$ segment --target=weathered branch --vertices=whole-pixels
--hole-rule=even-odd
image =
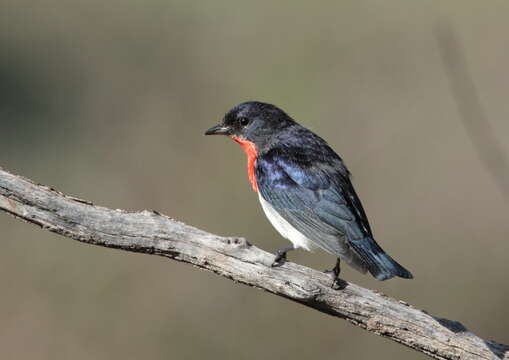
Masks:
[[[326,274],[297,264],[287,263],[281,267],[274,269],[269,266],[274,256],[251,245],[245,239],[220,237],[173,220],[154,211],[146,211],[135,213],[95,206],[88,202],[68,196],[0,169],[0,209],[28,222],[35,224],[56,233],[85,243],[130,251],[159,255],[190,264],[247,285],[255,287],[300,303],[324,313],[344,319],[369,331],[393,340],[437,359],[509,359],[509,347],[479,338],[457,322],[435,317],[402,302],[350,283],[342,290],[330,289],[331,279]]]

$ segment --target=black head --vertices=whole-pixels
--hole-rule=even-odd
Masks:
[[[295,123],[284,111],[273,105],[254,101],[250,101],[238,105],[228,111],[224,117],[222,122],[206,131],[205,135],[224,135],[236,137],[242,140],[246,140],[254,143],[260,145],[267,143],[273,136],[278,134],[279,132]]]

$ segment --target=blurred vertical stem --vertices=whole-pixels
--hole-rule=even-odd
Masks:
[[[484,167],[490,172],[507,202],[509,202],[509,162],[505,153],[495,135],[491,124],[486,117],[483,107],[474,82],[469,71],[464,50],[451,24],[447,22],[443,22],[436,25],[435,34],[439,47],[440,53],[444,63],[445,72],[462,122]]]

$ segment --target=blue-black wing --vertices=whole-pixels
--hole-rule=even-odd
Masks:
[[[403,268],[385,253],[374,240],[368,220],[358,197],[349,179],[349,173],[342,161],[324,141],[316,136],[314,147],[320,146],[320,151],[311,152],[301,146],[277,146],[257,158],[256,167],[256,179],[261,196],[287,221],[310,240],[326,251],[343,259],[361,271],[369,270],[378,279],[383,280],[394,276],[411,277],[410,273]]]

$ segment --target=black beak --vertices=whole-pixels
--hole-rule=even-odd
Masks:
[[[219,124],[212,127],[205,132],[205,135],[230,135],[230,128]]]

